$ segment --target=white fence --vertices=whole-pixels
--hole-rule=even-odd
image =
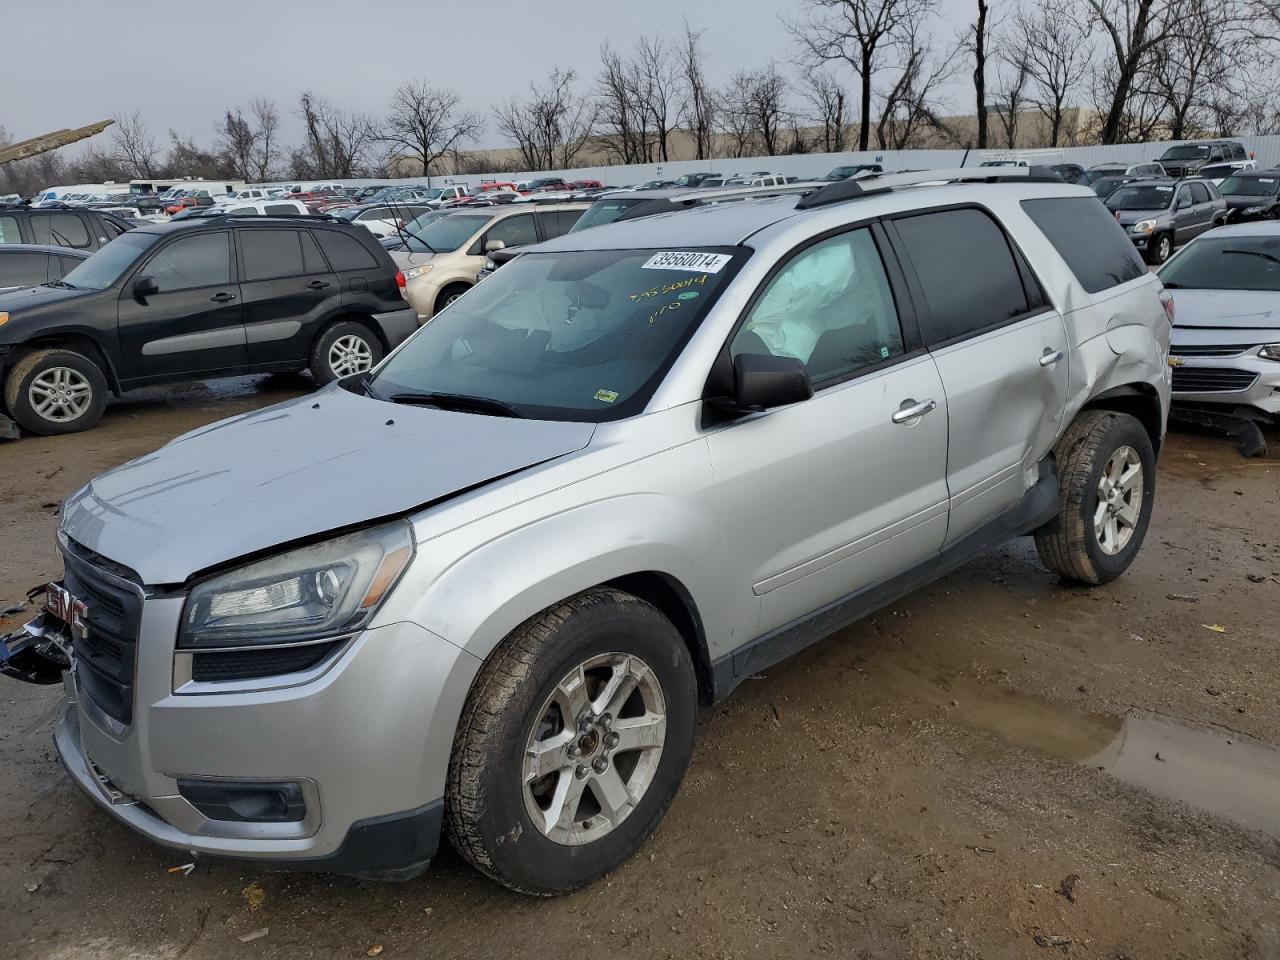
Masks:
[[[952,150],[858,151],[833,153],[679,161],[657,164],[614,165],[538,172],[504,173],[451,177],[432,177],[434,183],[464,181],[476,185],[481,179],[522,180],[543,176],[561,176],[568,180],[595,179],[612,186],[630,185],[654,179],[673,179],[685,173],[714,171],[727,175],[760,171],[807,179],[821,177],[836,166],[860,163],[881,163],[886,170],[948,168],[979,165],[979,151]],[[1076,163],[1087,168],[1105,162],[1135,163],[1153,160],[1174,144],[1196,141],[1161,141],[1157,142],[1103,146],[1064,147],[1044,163]],[[1263,168],[1280,164],[1280,136],[1235,137]],[[404,182],[422,182],[422,178],[409,178]],[[989,154],[1001,152],[993,149],[982,153]]]

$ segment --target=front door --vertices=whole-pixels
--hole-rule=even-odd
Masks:
[[[1198,231],[1198,226],[1200,215],[1196,208],[1194,197],[1189,183],[1184,183],[1179,186],[1175,198],[1173,215],[1175,224],[1175,242],[1179,245],[1187,242],[1195,236]]]
[[[1039,463],[1051,450],[1058,434],[1068,389],[1068,352],[1065,322],[1047,301],[1029,267],[993,218],[975,206],[902,217],[891,224],[924,306],[920,323],[941,375],[949,416],[947,478],[950,500],[950,518],[946,541],[953,543],[1016,506],[1039,477]]]
[[[119,300],[118,331],[121,348],[121,379],[137,384],[242,371],[247,361],[239,287],[234,278],[230,232],[221,231],[180,236],[162,245],[126,283]],[[156,281],[158,292],[144,296],[134,295],[134,283],[144,275]]]
[[[947,411],[938,369],[919,343],[912,323],[904,330],[874,230],[861,227],[799,249],[759,295],[729,347],[732,356],[758,353],[796,357],[805,363],[816,392],[810,400],[713,428],[708,439],[733,591],[740,603],[759,603],[755,634],[765,634],[937,556],[946,528]]]

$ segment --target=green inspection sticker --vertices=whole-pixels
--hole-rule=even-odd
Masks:
[[[615,391],[602,389],[597,391],[594,398],[597,400],[609,403],[615,402],[618,398],[619,394]]]
[[[700,294],[696,291],[687,291],[682,293],[678,294],[677,300],[689,300],[697,298]]]

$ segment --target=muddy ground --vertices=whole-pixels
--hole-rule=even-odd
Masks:
[[[188,858],[151,845],[97,812],[60,771],[50,739],[59,690],[0,682],[0,958],[227,958],[392,957],[669,958],[697,957],[1280,958],[1280,843],[1272,831],[1280,805],[1270,744],[1280,745],[1280,457],[1245,461],[1217,438],[1174,433],[1163,453],[1153,529],[1129,574],[1104,589],[1065,588],[1039,566],[1029,540],[1008,545],[742,686],[728,702],[704,712],[692,768],[669,816],[638,857],[592,889],[554,901],[525,900],[486,882],[446,848],[424,879],[395,885],[204,864],[187,877],[167,871]],[[0,444],[0,603],[60,571],[52,546],[57,502],[98,471],[151,449],[183,430],[305,390],[302,381],[248,379],[151,393],[112,407],[99,427],[84,435]],[[1123,717],[1148,713],[1192,723],[1202,747],[1193,757],[1177,741],[1124,740]],[[1121,742],[1157,792],[1136,787],[1084,760]],[[239,936],[264,928],[268,934],[245,944]]]

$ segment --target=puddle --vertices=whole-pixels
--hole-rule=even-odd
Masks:
[[[927,676],[925,670],[890,668],[888,681],[910,698],[943,708],[952,721],[993,734],[1011,744],[1103,770],[1116,779],[1167,799],[1177,800],[1251,828],[1280,837],[1280,750],[1256,739],[1224,729],[1139,711],[1121,717],[1092,713],[966,678]]]

